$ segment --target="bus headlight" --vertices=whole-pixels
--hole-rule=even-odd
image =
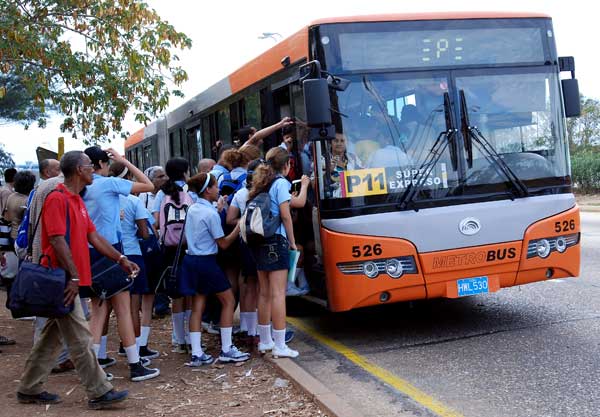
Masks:
[[[375,278],[379,275],[379,271],[377,266],[374,262],[370,261],[363,263],[363,271],[366,276],[370,278]]]
[[[580,239],[580,233],[576,233],[574,234],[543,238],[529,241],[527,249],[527,258],[532,258],[538,256],[542,258],[546,258],[553,252],[563,253],[570,247],[578,244]]]
[[[556,245],[555,243],[556,250],[560,253],[564,253],[567,248],[567,242],[565,238],[564,237],[560,237],[556,239]]]
[[[549,256],[551,250],[550,246],[550,242],[546,239],[541,239],[537,241],[536,247],[537,255],[541,257],[541,258],[545,258]]]
[[[386,272],[389,276],[393,278],[397,278],[401,277],[403,273],[403,269],[402,264],[399,259],[394,258],[392,258],[387,260],[386,265]]]

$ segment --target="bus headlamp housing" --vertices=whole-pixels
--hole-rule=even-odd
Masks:
[[[338,268],[344,275],[365,275],[369,278],[373,279],[382,274],[386,274],[390,277],[395,279],[399,278],[405,274],[417,274],[417,268],[414,256],[402,256],[398,257],[362,261],[344,262],[336,264]]]
[[[528,241],[527,258],[539,257],[544,259],[548,257],[551,253],[555,251],[563,254],[568,248],[579,243],[580,237],[580,233],[573,234],[553,237],[544,238]]]

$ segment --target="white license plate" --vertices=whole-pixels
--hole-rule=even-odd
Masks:
[[[457,280],[458,295],[459,297],[485,293],[489,293],[488,279],[487,275],[486,276],[478,277],[462,279]]]

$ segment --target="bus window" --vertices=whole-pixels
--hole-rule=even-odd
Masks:
[[[258,92],[250,94],[246,97],[244,101],[245,109],[245,124],[256,127],[258,129],[262,128],[261,121],[260,97]]]
[[[230,118],[229,109],[230,108],[226,107],[218,110],[217,116],[218,134],[217,139],[222,141],[225,144],[231,144],[231,133]]]
[[[365,197],[375,195],[401,195],[417,176],[440,132],[446,131],[443,104],[443,94],[448,91],[448,80],[446,76],[404,74],[400,75],[375,75],[354,77],[350,85],[345,91],[336,93],[339,113],[335,115],[336,139],[328,143],[321,143],[318,173],[322,176],[324,198]],[[450,151],[447,147],[445,152],[424,182],[423,189],[439,198],[448,194],[458,183],[458,173],[452,169]],[[354,200],[354,204],[364,204],[364,198]],[[330,167],[325,166],[328,154],[330,158]]]

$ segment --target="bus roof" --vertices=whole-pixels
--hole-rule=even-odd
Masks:
[[[170,112],[167,116],[167,128],[174,126],[189,118],[190,114],[197,114],[276,72],[283,69],[280,60],[289,55],[291,64],[309,56],[308,55],[308,28],[324,24],[343,23],[430,20],[469,19],[518,18],[551,18],[547,15],[535,12],[437,12],[430,13],[382,14],[325,18],[316,20],[280,42],[271,48],[242,66],[228,76],[219,81]],[[129,137],[124,144],[126,149],[138,143],[151,135],[144,135],[144,127]]]

